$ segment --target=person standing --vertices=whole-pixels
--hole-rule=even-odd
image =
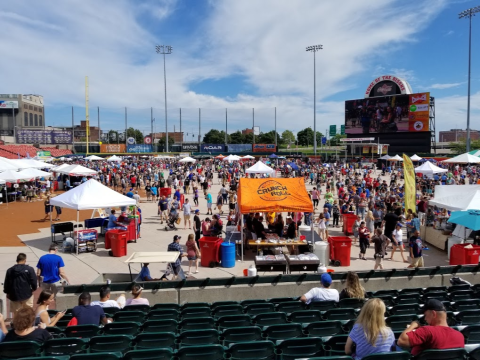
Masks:
[[[59,206],[55,206],[56,215],[56,219],[55,217],[54,221],[59,221],[61,220],[60,217],[62,213],[62,208]]]
[[[420,267],[424,267],[424,263],[422,254],[423,246],[422,241],[420,237],[420,233],[418,230],[414,231],[413,236],[409,239],[410,253],[410,266],[409,264],[408,268]]]
[[[69,280],[64,270],[65,265],[62,258],[58,255],[57,256],[58,249],[57,245],[53,244],[49,248],[49,253],[40,257],[40,258],[37,264],[37,276],[39,283],[41,283],[43,290],[48,290],[56,295],[58,291],[58,287],[62,278],[69,284]]]
[[[212,205],[213,201],[212,196],[210,192],[208,192],[207,194],[206,192],[207,208],[207,215],[213,215],[212,209]]]
[[[182,237],[178,235],[174,235],[173,242],[168,245],[167,251],[171,251],[180,252],[179,256],[175,262],[176,263],[169,263],[172,268],[174,275],[173,280],[178,277],[182,279],[186,278],[185,277],[181,266],[181,258],[187,255],[183,253],[183,251],[181,246],[179,243],[181,238]]]
[[[33,293],[37,288],[37,280],[34,269],[26,264],[27,255],[23,253],[19,253],[16,260],[16,264],[7,270],[4,282],[4,292],[10,301],[10,311],[14,313],[20,308],[25,305],[33,308]]]
[[[367,260],[365,257],[366,250],[368,245],[369,245],[369,239],[370,233],[368,229],[365,225],[365,221],[362,221],[358,230],[359,236],[360,253],[359,256],[360,259]]]
[[[386,251],[386,247],[388,243],[389,239],[384,235],[382,234],[382,230],[381,228],[377,228],[376,230],[375,228],[375,235],[371,240],[372,243],[374,243],[374,248],[375,250],[374,255],[375,263],[374,269],[375,271],[378,267],[379,268],[383,270],[383,259],[385,255]]]
[[[191,205],[189,202],[189,198],[185,199],[185,203],[184,203],[182,208],[184,217],[184,229],[186,229],[187,223],[188,220],[188,229],[191,229],[191,222],[190,218],[191,214]]]
[[[187,273],[187,275],[191,274],[191,269],[194,262],[196,268],[194,272],[195,274],[199,272],[198,267],[198,263],[200,256],[200,252],[194,239],[194,234],[189,234],[188,237],[186,244],[187,252],[187,258],[189,261],[189,269]]]
[[[197,209],[196,208],[195,213],[193,220],[193,228],[195,236],[195,241],[197,245],[198,249],[200,247],[199,244],[201,228],[202,228],[201,222],[199,216],[200,211]]]
[[[397,248],[399,248],[399,251],[404,262],[408,262],[405,258],[403,253],[404,249],[403,240],[403,236],[402,225],[398,222],[395,229],[392,233],[393,243],[392,242],[393,249],[391,255],[390,260],[393,260],[393,256]]]

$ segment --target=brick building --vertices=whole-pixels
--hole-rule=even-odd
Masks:
[[[466,140],[467,131],[462,129],[450,129],[452,130],[444,131],[440,131],[439,134],[439,142],[453,142],[462,141]],[[480,131],[476,130],[470,130],[470,136],[471,140],[478,140],[480,137]]]
[[[169,139],[172,138],[174,139],[174,143],[178,144],[182,143],[183,139],[183,132],[168,132],[168,135]],[[152,137],[152,140],[155,139],[157,143],[158,141],[158,140],[165,137],[165,132],[157,132],[155,133],[147,135]]]
[[[242,130],[242,135],[253,134],[253,129],[249,128],[248,128],[244,130]]]
[[[76,125],[74,128],[74,141],[77,142],[82,142],[86,141],[86,135],[87,131],[86,126],[86,120],[82,120],[80,125]],[[95,142],[100,140],[99,139],[100,130],[99,128],[94,126],[90,126],[89,128],[90,134],[89,141]],[[92,123],[90,120],[90,124]]]

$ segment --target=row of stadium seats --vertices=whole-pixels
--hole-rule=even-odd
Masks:
[[[51,156],[56,157],[68,155],[72,155],[72,151],[68,149],[58,149],[54,147],[45,147],[40,150],[52,152],[51,153]]]
[[[36,156],[37,151],[50,151],[53,157],[63,156],[72,154],[72,151],[67,149],[58,149],[54,147],[49,149],[49,147],[40,149],[30,145],[0,145],[0,156],[5,157],[11,159],[18,159],[19,154],[21,158],[25,158],[29,156],[32,158]]]

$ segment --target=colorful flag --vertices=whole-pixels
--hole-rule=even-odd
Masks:
[[[405,211],[406,213],[410,208],[415,214],[416,210],[416,194],[415,175],[414,168],[413,164],[411,160],[407,155],[403,154],[403,167],[404,171],[405,193],[404,197],[405,201]]]

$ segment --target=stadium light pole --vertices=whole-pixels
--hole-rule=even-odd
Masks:
[[[471,143],[470,134],[470,104],[471,82],[471,42],[472,18],[476,13],[480,12],[480,6],[477,6],[464,11],[459,14],[459,19],[468,18],[469,20],[469,43],[468,76],[468,80],[467,111],[467,124],[466,147],[466,151],[469,152],[470,150],[470,141]]]
[[[317,149],[316,128],[316,58],[315,56],[316,52],[323,49],[323,45],[312,45],[314,46],[310,46],[306,47],[306,51],[309,52],[313,52],[314,56],[314,145],[314,153],[316,156]]]
[[[168,147],[169,149],[168,140],[168,132],[167,111],[167,95],[166,74],[166,68],[165,55],[170,54],[171,54],[172,50],[172,46],[166,45],[156,45],[156,50],[157,54],[161,54],[163,55],[164,69],[164,82],[165,104],[165,126],[166,134],[165,149],[168,154]]]

